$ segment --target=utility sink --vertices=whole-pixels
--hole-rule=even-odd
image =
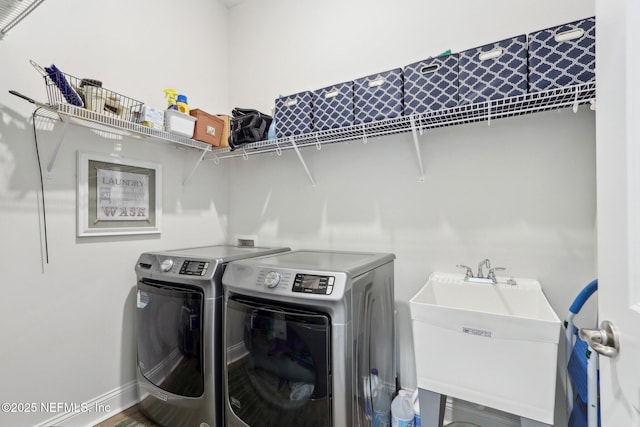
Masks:
[[[558,345],[561,329],[561,322],[546,298],[539,282],[533,279],[497,277],[497,283],[477,283],[469,281],[461,274],[433,273],[423,287],[410,301],[417,375],[419,388],[477,403],[552,425],[554,411]]]

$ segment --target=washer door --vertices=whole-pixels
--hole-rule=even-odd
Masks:
[[[138,367],[143,376],[153,384],[168,392],[183,396],[198,397],[204,393],[204,384],[202,351],[202,323],[204,295],[202,291],[170,284],[138,282],[136,320]]]
[[[226,304],[225,338],[227,355],[226,364],[226,377],[228,401],[227,407],[237,417],[251,427],[312,426],[330,426],[332,417],[330,363],[331,327],[330,318],[326,313],[314,312],[288,306],[277,306],[270,302],[231,295]]]

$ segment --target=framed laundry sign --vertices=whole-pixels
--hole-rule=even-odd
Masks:
[[[161,233],[161,193],[162,171],[161,165],[149,162],[78,152],[77,233],[78,237],[94,236],[144,234]]]

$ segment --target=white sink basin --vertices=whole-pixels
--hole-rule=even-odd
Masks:
[[[410,301],[418,384],[420,388],[474,402],[549,424],[553,424],[558,345],[561,329],[561,322],[549,304],[538,281],[533,279],[515,278],[515,285],[508,284],[506,278],[498,277],[498,284],[467,282],[462,274],[433,273],[426,284]]]

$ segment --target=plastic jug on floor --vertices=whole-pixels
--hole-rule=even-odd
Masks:
[[[401,391],[393,400],[391,407],[391,427],[414,427],[414,416],[413,403],[411,397],[406,393]]]

